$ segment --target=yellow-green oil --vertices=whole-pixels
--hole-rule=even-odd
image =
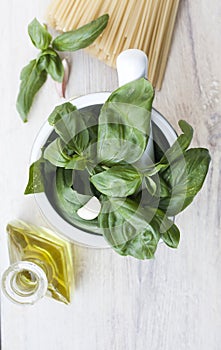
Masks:
[[[8,238],[10,261],[12,263],[19,261],[27,261],[35,263],[43,269],[46,274],[48,281],[48,293],[53,298],[66,304],[70,303],[74,280],[73,261],[72,251],[70,242],[46,228],[28,224],[20,220],[16,220],[7,225]],[[19,284],[25,288],[32,288],[35,283],[27,271],[17,278],[19,278]]]

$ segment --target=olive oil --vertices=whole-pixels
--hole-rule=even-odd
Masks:
[[[47,293],[53,298],[67,304],[70,302],[74,279],[73,262],[71,247],[70,242],[56,234],[47,228],[34,226],[19,220],[15,220],[7,225],[9,252],[10,260],[11,264],[23,261],[33,263],[41,268],[44,272],[47,278]],[[22,271],[17,276],[17,282],[23,290],[27,289],[27,291],[33,287],[36,282],[32,275],[29,271]]]

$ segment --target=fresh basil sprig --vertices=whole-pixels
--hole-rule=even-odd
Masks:
[[[86,47],[92,44],[96,38],[100,35],[107,25],[109,17],[107,13],[97,19],[75,30],[59,35],[53,40],[45,25],[41,25],[36,18],[28,25],[28,33],[33,44],[37,49],[41,50],[37,58],[33,60],[26,66],[22,70],[20,77],[21,82],[16,104],[17,109],[23,121],[27,123],[27,118],[35,96],[45,82],[48,74],[56,81],[62,83],[64,75],[64,70],[61,58],[60,57],[56,50],[61,51],[75,51]]]
[[[122,255],[129,255],[139,259],[148,259],[153,258],[160,238],[169,248],[177,248],[180,238],[180,233],[178,228],[170,217],[176,215],[187,207],[193,200],[203,185],[209,167],[210,157],[208,150],[203,148],[189,148],[193,135],[193,128],[183,120],[179,121],[181,132],[172,146],[165,151],[155,152],[156,163],[141,169],[136,165],[138,160],[142,157],[147,144],[150,127],[150,116],[154,95],[152,86],[148,81],[142,78],[127,84],[114,91],[102,107],[99,113],[98,118],[86,110],[78,110],[70,102],[57,106],[48,118],[49,123],[54,126],[54,131],[44,148],[42,158],[30,166],[29,182],[25,193],[48,192],[54,200],[53,204],[58,212],[69,222],[95,234],[102,234],[115,251]],[[88,221],[78,217],[77,210],[87,202],[93,196],[97,197],[101,204],[101,211],[96,219]],[[51,166],[54,170],[54,176],[51,175]],[[82,184],[78,188],[78,181]]]

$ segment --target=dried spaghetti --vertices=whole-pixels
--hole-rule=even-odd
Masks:
[[[104,32],[87,50],[111,66],[115,66],[116,62],[116,58],[121,51],[130,48],[137,48],[145,51],[149,59],[149,72],[148,77],[155,87],[160,89],[162,84],[171,42],[175,21],[179,3],[179,0],[142,0],[138,1],[134,0],[102,0],[53,0],[48,9],[47,14],[47,23],[59,31],[68,31],[79,27],[87,23],[105,13],[109,13],[110,19],[108,25]]]

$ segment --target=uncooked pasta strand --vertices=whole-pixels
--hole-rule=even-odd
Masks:
[[[153,55],[153,71],[155,75],[151,78],[155,81],[155,85],[158,85],[157,81],[158,79],[158,75],[162,64],[163,58],[164,60],[165,51],[164,49],[169,39],[168,36],[168,32],[170,21],[167,19],[172,17],[171,16],[173,8],[173,4],[167,2],[166,7],[164,10],[164,16],[162,16],[162,22],[164,21],[165,22],[164,26],[165,30],[163,31],[159,29],[156,40],[158,44],[158,46],[155,51]],[[162,28],[162,25],[159,27]],[[158,74],[155,73],[157,72]]]
[[[125,7],[125,1],[119,1],[118,8],[116,12],[115,13],[114,21],[112,26],[109,31],[109,35],[107,36],[107,40],[105,45],[104,48],[104,52],[105,50],[107,54],[111,54],[111,47],[113,47],[113,43],[116,38],[122,18],[123,18],[123,10]]]
[[[172,4],[170,1],[166,1],[162,9],[162,14],[160,17],[158,29],[156,35],[154,50],[151,56],[152,58],[152,71],[155,72],[157,71],[157,66],[159,61],[160,63],[160,57],[163,46],[163,43],[166,38],[164,37],[164,33],[165,34],[168,22],[169,22],[168,19],[170,17],[171,7],[172,9]]]
[[[152,43],[153,43],[154,37],[154,30],[157,24],[157,15],[159,11],[159,5],[161,0],[154,0],[151,5],[149,22],[148,20],[146,23],[147,27],[146,28],[144,39],[142,45],[144,49],[144,51],[149,53],[150,48]],[[151,60],[150,56],[149,59]]]
[[[149,59],[149,73],[148,77],[153,84],[159,89],[161,87],[168,57],[177,12],[180,0],[84,0],[52,0],[47,12],[47,23],[56,29],[66,31],[75,29],[95,19],[105,13],[109,13],[110,18],[108,25],[105,30],[87,50],[88,51],[111,66],[115,67],[116,63],[116,59],[120,52],[129,48],[137,48],[145,51]]]
[[[56,1],[52,2],[48,8],[47,13],[47,20],[48,24],[57,29],[56,16],[56,14],[61,6],[62,9],[63,5],[63,1],[59,0],[54,0]]]
[[[115,53],[118,52],[122,46],[122,42],[125,42],[125,30],[127,22],[131,12],[132,4],[131,2],[127,2],[125,8],[125,12],[123,18],[122,16],[122,21],[118,31],[118,34],[113,42],[113,54],[117,54]]]
[[[115,12],[117,12],[117,7],[118,3],[114,1],[111,1],[107,12],[108,12],[110,17],[109,20],[108,27],[105,29],[108,30],[108,34],[110,30],[110,29],[114,24]],[[104,51],[104,47],[107,41],[107,36],[103,34],[100,38],[101,39],[96,40],[96,44],[98,42],[102,51]],[[109,35],[108,36],[109,38]]]
[[[141,15],[141,20],[137,33],[135,31],[134,35],[135,37],[134,44],[135,48],[140,47],[142,47],[141,38],[142,40],[142,33],[145,33],[145,23],[147,16],[148,18],[147,14],[148,14],[151,2],[152,1],[145,1],[144,3],[143,12]],[[146,14],[145,17],[143,14]]]
[[[156,87],[159,89],[161,88],[167,62],[168,58],[169,51],[171,43],[176,17],[179,5],[179,0],[174,0],[173,6],[172,13],[168,26],[169,27],[167,33],[167,40],[165,40],[164,48],[161,63],[161,65],[159,69],[158,75],[158,79]]]
[[[75,28],[80,26],[81,17],[83,16],[84,12],[87,8],[87,6],[86,8],[88,2],[86,1],[82,2],[81,0],[76,0],[75,7],[72,9],[72,13],[70,17],[66,22],[67,29],[69,30],[70,26],[70,24],[71,26],[74,20],[75,22]]]
[[[48,6],[47,11],[47,13],[50,18],[50,16],[52,17],[54,16],[56,9],[61,2],[61,0],[55,0]]]
[[[67,19],[69,15],[73,5],[72,0],[68,0],[70,1],[66,1],[66,3],[63,7],[63,11],[62,11],[57,15],[56,20],[57,23],[59,23],[61,24],[57,27],[63,28],[64,32],[65,30],[65,25],[66,19]]]

